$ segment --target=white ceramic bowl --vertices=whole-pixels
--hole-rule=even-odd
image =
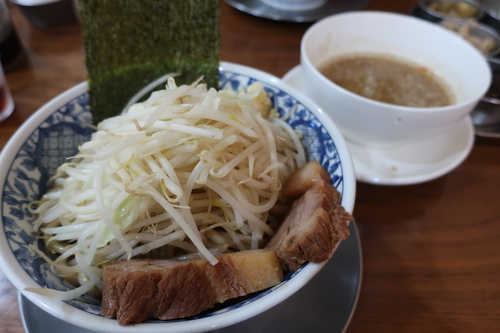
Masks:
[[[30,117],[8,142],[1,155],[0,183],[1,195],[0,200],[2,228],[0,232],[0,266],[9,279],[30,301],[51,314],[74,325],[95,331],[147,333],[162,332],[200,332],[214,330],[240,322],[267,310],[289,297],[301,288],[322,268],[324,264],[307,264],[294,274],[289,274],[283,283],[241,302],[201,316],[165,322],[153,321],[126,327],[119,326],[117,321],[100,316],[100,302],[88,296],[65,302],[25,291],[25,288],[45,286],[62,290],[73,288],[51,273],[46,262],[28,246],[36,241],[32,227],[33,217],[26,209],[27,205],[38,198],[46,189],[46,181],[65,158],[74,154],[79,144],[89,138],[91,133],[87,125],[91,119],[88,106],[87,83],[81,83],[50,101]],[[348,212],[352,212],[355,196],[355,179],[350,155],[343,137],[328,117],[319,110],[315,103],[274,76],[243,66],[222,62],[220,69],[220,88],[237,89],[257,81],[263,83],[280,113],[287,114],[296,108],[287,121],[295,128],[304,134],[303,142],[310,159],[316,158],[329,172],[333,182],[342,195],[342,204]]]
[[[360,145],[371,148],[391,148],[416,142],[420,140],[438,135],[468,115],[489,87],[491,79],[491,71],[485,58],[469,43],[457,35],[438,25],[406,15],[381,12],[364,11],[345,13],[331,16],[320,21],[310,27],[303,37],[301,44],[301,64],[306,92],[314,100],[329,114],[347,139]],[[375,101],[353,93],[332,82],[319,72],[317,68],[332,58],[349,54],[384,54],[424,66],[442,80],[450,89],[455,98],[455,103],[451,106],[428,108],[404,107]]]

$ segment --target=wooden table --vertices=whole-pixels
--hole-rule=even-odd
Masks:
[[[470,155],[462,165],[443,177],[418,185],[390,187],[358,183],[356,204],[354,213],[359,229],[363,251],[363,283],[359,301],[348,332],[497,332],[500,327],[500,140],[486,140],[478,138]],[[11,6],[12,16],[21,38],[28,51],[28,60],[6,75],[17,106],[12,116],[0,124],[0,150],[26,118],[51,98],[85,79],[84,52],[80,27],[77,23],[62,27],[39,30],[30,27],[17,9]],[[277,22],[255,17],[239,11],[221,1],[221,59],[254,67],[281,76],[299,63],[299,40],[310,24]],[[14,288],[0,271],[0,332],[23,332]],[[366,8],[399,12],[408,14],[417,1],[394,1],[374,0]]]

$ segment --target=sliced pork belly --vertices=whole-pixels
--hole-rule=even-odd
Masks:
[[[283,196],[290,199],[297,199],[303,195],[306,191],[319,181],[323,181],[327,183],[331,183],[330,177],[328,173],[321,165],[317,160],[312,160],[291,174],[287,180],[281,191]],[[340,199],[340,194],[338,194],[338,198]]]
[[[268,250],[255,250],[224,254],[218,257],[219,263],[213,266],[206,260],[183,261],[139,259],[119,262],[104,267],[103,278],[102,315],[109,318],[117,318],[120,325],[125,325],[142,322],[150,318],[155,318],[163,320],[187,317],[197,314],[212,307],[218,302],[223,302],[229,299],[266,289],[280,283],[283,279],[283,273],[278,259],[274,251]]]
[[[307,164],[295,174],[291,176],[292,180],[302,179],[296,188],[289,187],[290,193],[298,194],[305,189],[304,194],[294,202],[291,209],[285,219],[276,232],[266,245],[266,248],[273,249],[279,257],[285,272],[297,270],[306,261],[317,263],[330,259],[341,240],[345,239],[349,236],[348,222],[354,219],[340,204],[340,194],[329,180],[325,182],[322,172],[318,171],[316,164],[324,170],[316,161]],[[304,170],[313,171],[308,179]],[[300,183],[310,184],[303,188]]]

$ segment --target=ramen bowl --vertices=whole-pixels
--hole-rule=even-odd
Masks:
[[[292,274],[287,275],[282,283],[272,288],[246,298],[190,318],[166,321],[150,321],[130,326],[120,326],[116,320],[100,316],[100,301],[88,295],[66,301],[59,300],[27,291],[26,288],[47,287],[58,290],[70,290],[75,288],[52,273],[48,265],[38,252],[29,247],[36,242],[44,248],[37,238],[32,225],[34,218],[27,208],[30,203],[38,199],[47,189],[47,181],[66,158],[75,154],[79,145],[90,138],[91,132],[88,125],[91,121],[88,103],[87,83],[83,82],[50,101],[31,116],[14,135],[3,150],[1,156],[0,184],[1,192],[0,200],[2,228],[0,235],[0,264],[5,274],[18,290],[34,304],[56,317],[74,325],[97,332],[204,332],[222,328],[243,321],[269,309],[286,299],[304,286],[321,270],[325,263],[317,264],[308,263]],[[333,123],[311,100],[273,76],[255,69],[229,63],[220,63],[220,88],[236,90],[258,81],[262,82],[274,105],[280,114],[290,116],[285,119],[294,128],[302,133],[302,142],[310,159],[317,159],[329,173],[333,183],[342,195],[342,205],[352,213],[355,195],[355,181],[352,163],[345,141]]]
[[[301,64],[305,91],[333,120],[347,140],[365,147],[377,149],[385,149],[397,147],[435,136],[445,131],[468,115],[487,90],[491,81],[491,72],[485,57],[472,45],[459,36],[436,24],[406,15],[382,12],[365,11],[345,13],[331,16],[316,23],[309,28],[304,35],[301,44]],[[389,57],[398,61],[414,64],[419,71],[425,71],[440,81],[449,93],[451,100],[451,105],[429,107],[396,105],[365,97],[344,88],[326,77],[320,70],[326,63],[338,58],[353,56],[378,56]]]

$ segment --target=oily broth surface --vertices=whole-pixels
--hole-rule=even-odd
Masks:
[[[451,105],[453,101],[452,95],[444,83],[426,68],[415,64],[384,55],[349,55],[331,59],[319,67],[319,71],[329,79],[335,83],[352,92],[367,98],[390,104],[413,107],[438,107]]]

